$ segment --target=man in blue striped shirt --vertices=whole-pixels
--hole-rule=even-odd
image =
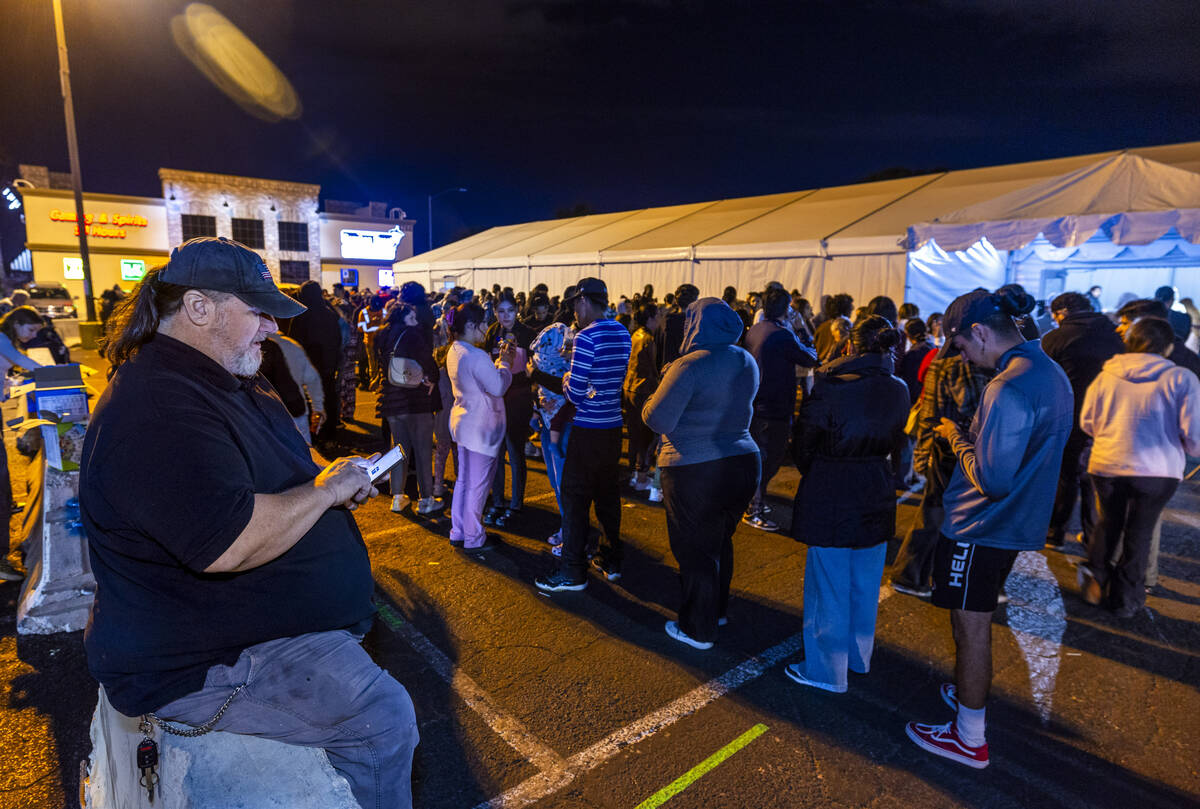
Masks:
[[[560,490],[563,548],[559,569],[535,580],[536,587],[545,591],[583,590],[587,583],[586,572],[588,564],[586,549],[590,521],[589,510],[593,504],[604,535],[600,551],[591,562],[610,582],[621,578],[622,543],[619,532],[621,512],[619,486],[623,420],[621,408],[622,387],[631,351],[631,337],[621,323],[605,317],[609,302],[606,284],[598,278],[583,278],[568,301],[573,305],[577,327],[570,370],[564,378],[564,394],[577,408],[568,442]]]

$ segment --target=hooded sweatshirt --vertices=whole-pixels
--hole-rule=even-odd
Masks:
[[[1200,380],[1191,372],[1156,354],[1132,353],[1114,356],[1105,363],[1101,372],[1087,389],[1080,417],[1080,428],[1095,438],[1087,471],[1091,474],[1109,477],[1123,476],[1181,478],[1185,467],[1185,454],[1200,455]]]
[[[759,379],[758,365],[750,354],[735,344],[740,339],[743,329],[741,318],[719,298],[702,298],[689,306],[686,312],[681,356],[667,366],[658,389],[645,404],[642,415],[647,426],[664,437],[657,463],[664,467],[687,465],[758,452],[749,430]]]

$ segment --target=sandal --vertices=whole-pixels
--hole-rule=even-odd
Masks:
[[[502,512],[502,507],[493,505],[486,509],[481,517],[481,521],[483,525],[492,526],[496,524],[496,519]]]

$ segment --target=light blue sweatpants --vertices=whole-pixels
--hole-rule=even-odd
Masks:
[[[880,586],[886,554],[886,542],[871,547],[858,549],[809,546],[805,568],[803,633],[805,676],[812,681],[831,685],[843,691],[847,684],[847,669],[860,673],[868,673],[873,647]]]

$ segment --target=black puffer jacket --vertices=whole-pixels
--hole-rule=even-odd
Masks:
[[[1114,355],[1124,352],[1124,345],[1111,320],[1104,314],[1090,311],[1069,313],[1057,328],[1049,332],[1042,340],[1042,347],[1046,354],[1063,368],[1070,382],[1074,398],[1074,423],[1077,424],[1085,393],[1088,387],[1099,374],[1105,362]]]
[[[441,399],[437,387],[441,372],[433,357],[432,336],[420,324],[410,327],[398,322],[379,331],[375,343],[376,356],[384,377],[377,409],[378,415],[385,417],[416,413],[432,413],[441,410]],[[388,367],[393,354],[397,357],[412,359],[419,363],[432,387],[420,385],[414,388],[403,388],[392,385],[388,380]]]
[[[816,370],[813,391],[805,400],[794,430],[793,454],[802,477],[795,500],[792,537],[813,546],[863,548],[891,539],[894,535],[896,508],[894,481],[887,457],[902,435],[910,404],[906,384],[894,376],[891,355],[870,353],[838,359]]]

